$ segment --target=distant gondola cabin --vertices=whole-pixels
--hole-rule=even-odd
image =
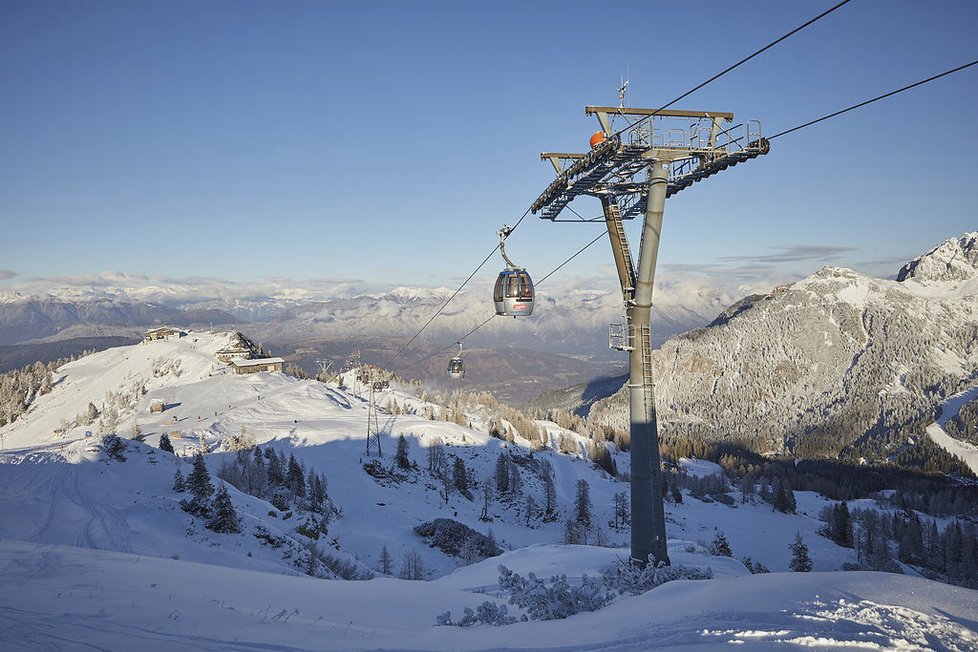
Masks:
[[[464,378],[464,364],[462,358],[458,357],[454,357],[449,361],[448,370],[448,374],[451,379],[459,379]]]

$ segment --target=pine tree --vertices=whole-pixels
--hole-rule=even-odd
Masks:
[[[830,538],[841,546],[850,548],[853,547],[851,516],[848,509],[847,503],[844,501],[833,506],[832,514],[833,519],[830,525]]]
[[[326,481],[324,476],[315,474],[312,470],[310,470],[308,483],[309,487],[309,499],[312,510],[322,513],[325,507],[325,503],[327,498],[326,487]]]
[[[453,470],[452,479],[454,487],[457,491],[471,501],[473,499],[468,487],[468,476],[464,462],[459,458],[456,457],[453,464]]]
[[[163,433],[160,437],[159,442],[159,449],[163,451],[173,453],[175,452],[171,442],[167,434]]]
[[[723,531],[717,531],[717,532],[711,544],[710,549],[711,554],[718,556],[732,557],[732,551]]]
[[[532,495],[528,493],[526,497],[525,512],[525,523],[528,528],[533,518],[535,518],[538,510],[535,500]]]
[[[186,491],[186,484],[182,473],[180,469],[178,468],[175,473],[174,479],[173,490],[176,492],[181,493]]]
[[[548,460],[542,460],[540,467],[540,474],[544,482],[545,502],[543,521],[547,522],[552,522],[557,519],[556,490],[555,482],[552,465]]]
[[[498,457],[495,469],[495,483],[497,491],[501,496],[509,493],[510,487],[510,477],[508,465],[508,457],[505,453],[501,452]]]
[[[293,453],[290,457],[288,463],[288,469],[286,479],[286,486],[296,497],[304,497],[306,493],[306,488],[304,474],[301,467],[296,460]]]
[[[809,555],[809,551],[808,546],[804,543],[800,533],[797,533],[793,542],[788,545],[793,557],[789,563],[789,570],[796,572],[810,572],[813,567],[812,561]]]
[[[586,530],[590,529],[592,521],[591,509],[592,505],[590,497],[590,486],[584,478],[578,480],[576,485],[575,508],[575,515],[574,520]]]
[[[628,498],[627,493],[623,491],[615,494],[614,499],[614,514],[615,518],[614,525],[616,529],[623,527],[630,522]]]
[[[273,487],[284,485],[285,478],[279,458],[274,449],[266,446],[264,454],[267,461],[267,473],[268,483]]]
[[[214,500],[214,517],[208,522],[207,527],[212,530],[219,533],[238,533],[241,531],[240,522],[228,492],[222,484],[217,493]]]
[[[410,469],[409,446],[407,441],[403,434],[401,434],[398,439],[395,457],[395,462],[397,466],[405,470]]]
[[[202,455],[198,451],[193,460],[193,470],[187,478],[186,485],[193,497],[193,501],[199,505],[206,505],[214,492],[214,488],[208,471]]]
[[[569,518],[565,522],[564,527],[563,544],[568,545],[586,544],[585,528],[578,522],[575,519]]]
[[[386,544],[384,544],[381,550],[379,560],[379,569],[384,575],[392,575],[392,558],[390,553]]]
[[[262,497],[265,495],[265,491],[267,479],[265,459],[261,452],[260,447],[255,446],[253,456],[253,461],[248,479],[248,493],[255,496]]]
[[[772,504],[777,511],[788,513],[791,510],[791,502],[793,499],[793,494],[780,477],[774,479],[772,487]],[[791,499],[788,498],[791,493]]]

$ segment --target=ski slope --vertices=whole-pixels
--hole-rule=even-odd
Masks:
[[[213,355],[230,341],[230,334],[191,332],[186,337],[102,351],[61,367],[52,393],[39,397],[24,416],[2,430],[5,446],[0,458],[0,585],[18,589],[0,592],[0,648],[217,649],[647,649],[657,647],[845,647],[974,649],[978,593],[917,578],[837,571],[855,555],[818,535],[818,512],[830,502],[815,494],[797,491],[798,513],[780,514],[764,503],[709,504],[689,497],[666,510],[672,563],[712,567],[715,580],[665,584],[643,596],[620,598],[603,610],[557,622],[528,622],[505,627],[435,627],[436,616],[450,609],[456,616],[490,598],[499,603],[497,564],[543,577],[566,573],[573,582],[627,556],[627,533],[604,528],[607,546],[562,546],[563,520],[526,527],[522,504],[492,503],[489,524],[479,519],[483,504],[452,493],[446,502],[425,469],[428,448],[439,443],[449,456],[461,458],[478,482],[492,475],[500,452],[528,453],[528,441],[503,442],[486,434],[487,413],[468,414],[472,428],[419,416],[445,408],[422,401],[416,387],[394,383],[378,402],[396,401],[402,414],[379,414],[384,465],[391,465],[397,436],[403,434],[418,470],[399,482],[378,481],[364,473],[367,402],[350,389],[275,374],[233,375]],[[265,501],[228,488],[243,526],[240,534],[215,534],[180,509],[172,484],[175,471],[190,472],[185,456],[203,447],[212,474],[236,455],[220,448],[227,438],[244,433],[328,476],[328,493],[343,513],[317,545],[363,569],[376,569],[384,545],[397,563],[409,552],[420,553],[429,582],[379,576],[369,581],[333,581],[307,577],[296,562],[302,546],[273,548],[254,535],[260,530],[297,540],[296,522]],[[562,519],[570,513],[578,479],[588,480],[596,522],[611,522],[614,494],[628,487],[582,458],[542,450],[532,456],[552,463]],[[469,567],[429,546],[412,531],[416,524],[439,517],[452,518],[496,538],[507,552]],[[118,432],[125,435],[138,423],[145,441],[127,441],[125,463],[110,459],[81,424],[58,433],[61,423],[104,401],[107,392],[125,394],[135,388],[130,407],[121,410]],[[777,572],[788,568],[790,541],[801,532],[818,573],[751,575],[737,559],[710,556],[704,548],[723,530],[737,558],[748,555]],[[689,474],[708,475],[720,469],[706,461],[682,460]],[[540,478],[522,468],[523,491],[541,497]],[[156,449],[163,432],[168,433],[179,455]],[[576,435],[544,422],[552,437]],[[154,400],[169,406],[162,414],[148,412]],[[627,455],[615,458],[619,469],[627,469]]]

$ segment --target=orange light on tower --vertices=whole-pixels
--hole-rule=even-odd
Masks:
[[[590,146],[592,149],[598,145],[606,141],[606,134],[602,131],[598,131],[593,134],[590,138]]]

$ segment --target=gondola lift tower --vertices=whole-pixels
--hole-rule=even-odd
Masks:
[[[650,319],[655,271],[666,199],[700,181],[767,152],[771,149],[756,119],[733,125],[733,113],[631,108],[624,108],[625,84],[623,80],[618,107],[585,106],[585,115],[597,117],[601,129],[590,138],[591,150],[585,154],[542,152],[541,159],[552,163],[557,177],[531,206],[531,212],[551,221],[605,221],[623,296],[625,323],[609,325],[609,346],[629,352],[629,374],[631,490],[631,557],[633,564],[669,564],[661,483],[660,460],[652,367]],[[603,208],[603,219],[561,219],[562,210],[578,196],[598,197]],[[638,267],[634,266],[622,221],[643,216]],[[623,118],[627,125],[619,131],[612,130],[615,117]]]

